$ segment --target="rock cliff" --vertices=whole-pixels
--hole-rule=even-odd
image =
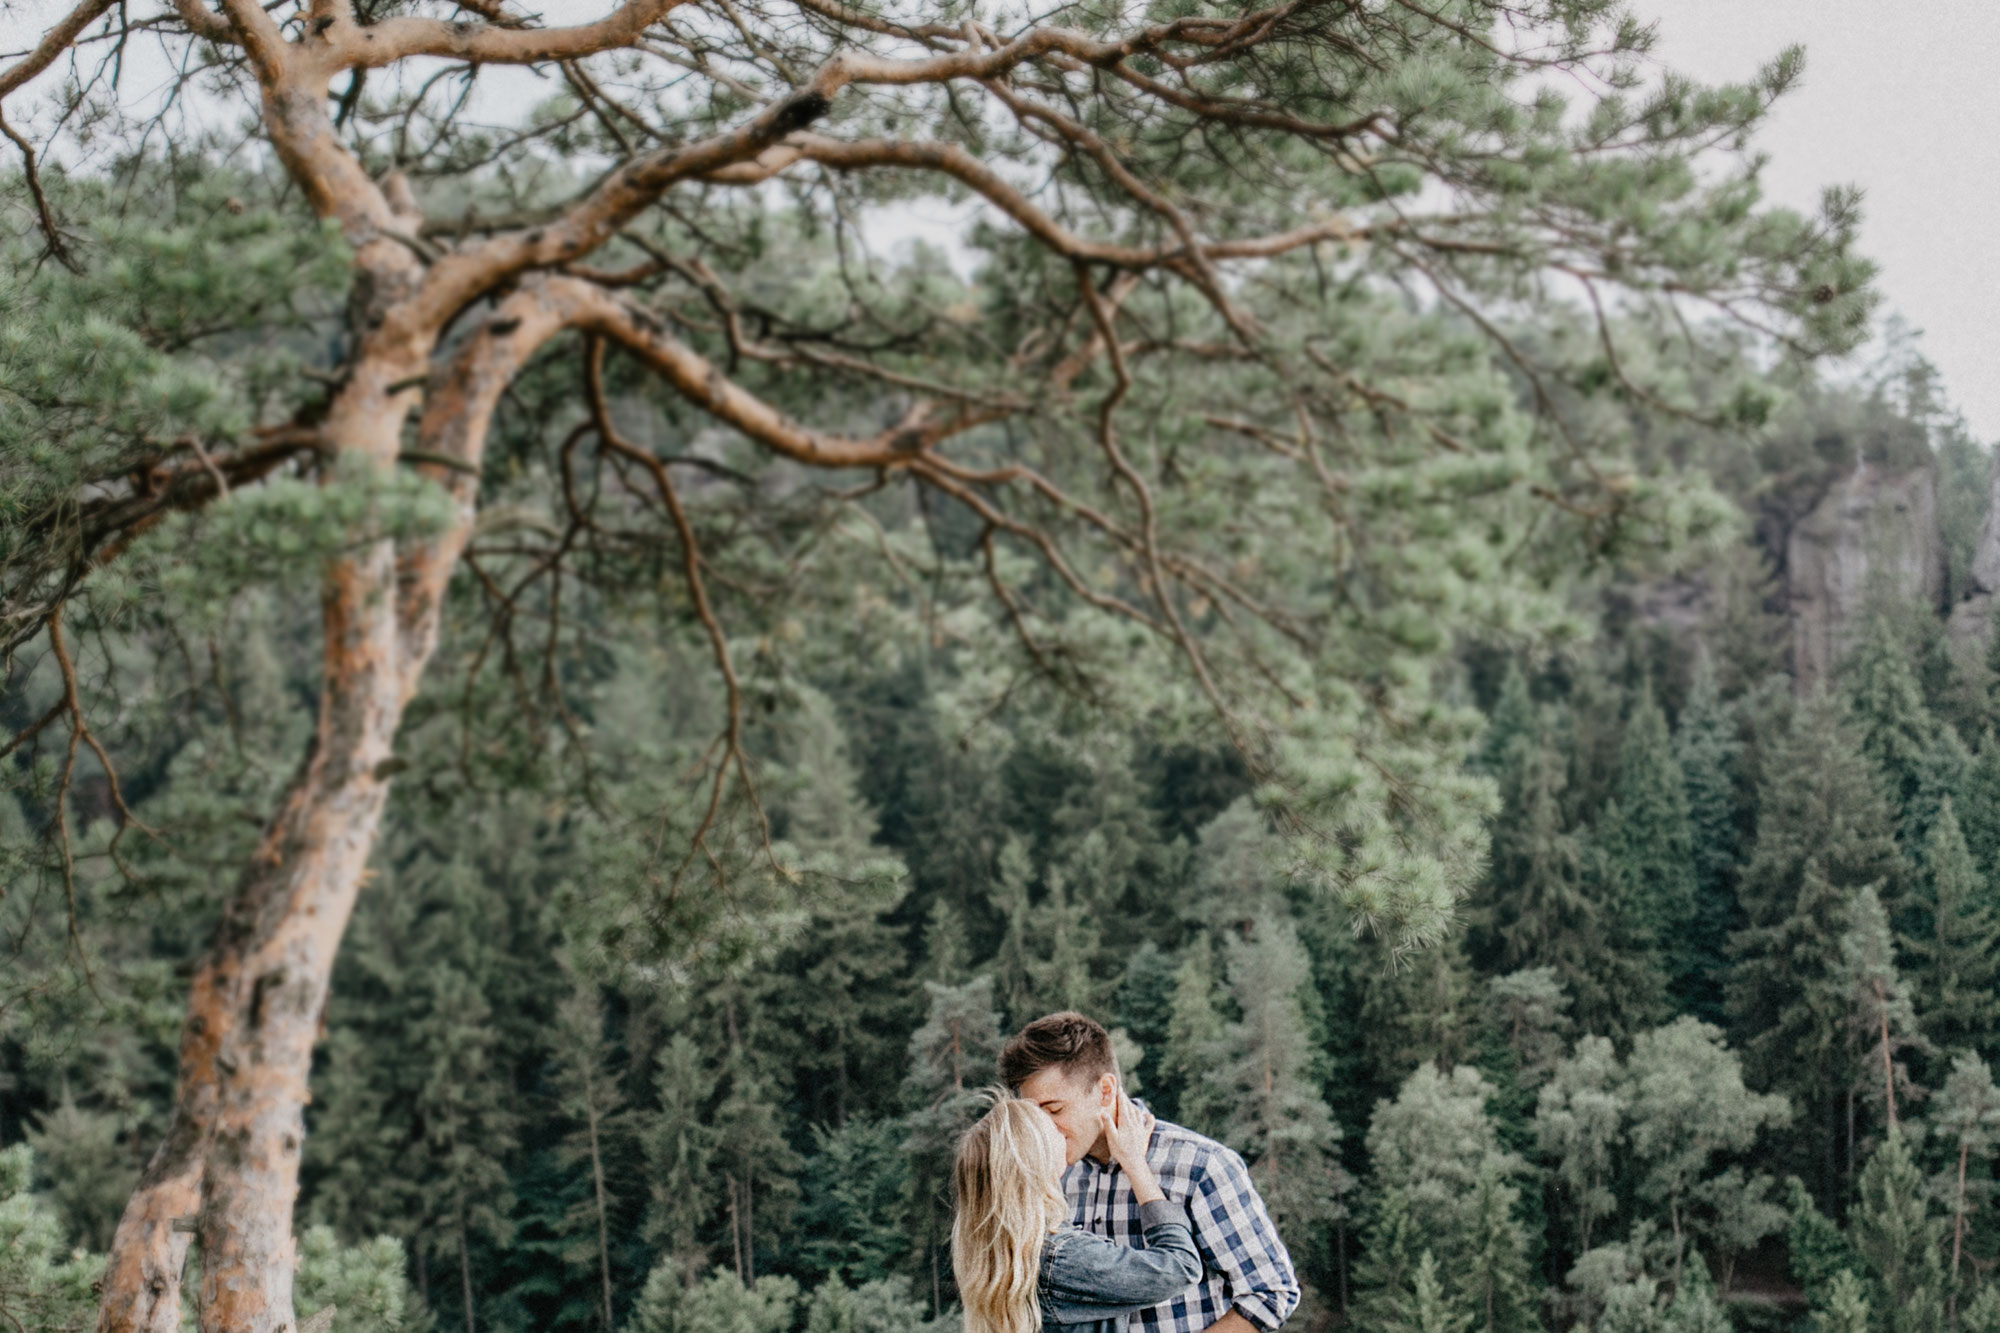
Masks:
[[[1945,554],[1938,523],[1937,474],[1930,468],[1891,474],[1865,461],[1833,482],[1823,497],[1785,533],[1783,552],[1784,585],[1791,624],[1792,665],[1797,689],[1806,694],[1824,679],[1859,633],[1866,606],[1877,598],[1893,603],[1917,602],[1940,610],[1945,586]],[[2000,590],[2000,534],[1993,534],[1988,587]]]

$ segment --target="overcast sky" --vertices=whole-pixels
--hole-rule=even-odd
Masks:
[[[1854,183],[1865,189],[1862,247],[1880,267],[1885,313],[1898,313],[1923,332],[1922,349],[1942,371],[1947,390],[1982,440],[2000,439],[2000,245],[1994,244],[2000,187],[2000,5],[1991,0],[1635,0],[1638,13],[1660,19],[1660,61],[1708,82],[1743,78],[1790,42],[1804,43],[1808,55],[1803,86],[1781,102],[1761,143],[1770,156],[1767,183],[1774,200],[1810,208],[1825,184]]]
[[[1761,142],[1770,155],[1768,189],[1778,202],[1810,209],[1827,183],[1854,183],[1865,189],[1864,249],[1881,266],[1885,313],[1898,313],[1924,333],[1922,348],[1943,372],[1946,389],[1983,440],[2000,437],[2000,226],[2000,12],[1997,0],[1633,0],[1640,15],[1661,20],[1660,62],[1707,81],[1744,78],[1790,42],[1808,48],[1804,85],[1782,103]],[[0,0],[0,52],[19,52],[68,7],[72,0]],[[579,0],[548,0],[550,18],[564,19],[602,8]],[[903,222],[914,233],[953,225],[940,217]]]

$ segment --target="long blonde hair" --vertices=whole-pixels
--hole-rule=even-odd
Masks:
[[[1067,1219],[1070,1211],[1057,1178],[1046,1169],[1051,1139],[1058,1135],[1053,1123],[1035,1104],[993,1088],[991,1109],[960,1139],[954,1165],[957,1205],[952,1231],[952,1259],[965,1314],[965,1333],[1038,1333],[1040,1322],[1037,1293],[1041,1250],[1049,1234]]]

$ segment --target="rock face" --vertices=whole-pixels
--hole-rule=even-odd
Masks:
[[[1801,694],[1812,692],[1858,637],[1867,605],[1878,598],[1891,604],[1917,602],[1939,609],[1945,585],[1945,556],[1938,525],[1936,473],[1929,469],[1893,475],[1864,462],[1832,485],[1819,503],[1790,529],[1785,546],[1785,584],[1791,624],[1792,661],[1795,684]],[[1988,518],[1988,533],[1992,538],[1990,587],[2000,591],[2000,534],[1992,533],[1993,519]],[[1987,558],[1988,546],[1983,537],[1980,557]]]
[[[1993,617],[1996,599],[2000,597],[2000,466],[1991,470],[1988,509],[1969,569],[1969,586],[1951,611],[1949,627],[1954,649],[1962,657],[1977,657],[1985,652]]]

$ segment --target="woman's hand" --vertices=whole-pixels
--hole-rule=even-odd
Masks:
[[[1099,1109],[1099,1123],[1112,1157],[1131,1182],[1137,1202],[1142,1205],[1164,1196],[1146,1157],[1157,1118],[1140,1108],[1120,1089],[1112,1106]]]

